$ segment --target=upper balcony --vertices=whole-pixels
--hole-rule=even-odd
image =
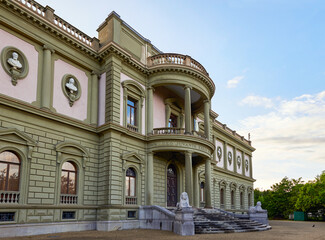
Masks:
[[[195,91],[203,97],[203,99],[211,99],[214,94],[215,86],[207,71],[199,62],[187,55],[178,54],[174,53],[162,53],[147,58],[147,65],[148,69],[152,75],[149,79],[149,84],[152,86],[163,86],[168,84],[185,86],[186,85],[192,86]]]

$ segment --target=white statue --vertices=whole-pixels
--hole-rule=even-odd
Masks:
[[[18,54],[17,52],[13,52],[12,54],[12,58],[10,58],[7,60],[8,64],[12,66],[13,68],[18,69],[22,68],[22,65],[18,59]]]
[[[257,206],[254,206],[250,207],[249,212],[252,213],[261,212],[265,212],[268,211],[263,209],[262,210],[261,203],[259,200],[256,205]]]
[[[183,192],[180,197],[180,201],[181,202],[177,203],[177,208],[179,209],[186,208],[190,208],[191,206],[189,205],[189,201],[188,194],[185,192]]]
[[[78,90],[76,86],[75,85],[75,80],[72,78],[70,78],[68,83],[66,83],[66,87],[69,89],[71,94],[72,94]]]

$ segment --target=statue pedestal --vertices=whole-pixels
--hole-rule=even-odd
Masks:
[[[194,229],[194,225],[193,216],[194,212],[192,208],[190,207],[186,208],[183,208],[179,210],[177,210],[175,214],[174,229],[174,233],[184,236],[188,236],[193,235],[195,234]]]
[[[261,211],[252,213],[249,213],[249,219],[254,221],[259,222],[266,225],[269,225],[268,220],[268,214],[266,210]]]

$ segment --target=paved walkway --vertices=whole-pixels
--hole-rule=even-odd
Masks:
[[[170,232],[154,230],[128,230],[105,232],[94,231],[76,232],[52,234],[35,236],[8,238],[0,238],[0,240],[51,240],[49,239],[58,240],[93,240],[91,239],[100,240],[139,240],[155,239],[164,240],[207,240],[211,239],[218,240],[273,240],[285,239],[290,240],[325,240],[325,222],[304,222],[282,221],[270,221],[272,229],[268,231],[258,232],[240,233],[218,234],[203,234],[192,236],[180,236]]]

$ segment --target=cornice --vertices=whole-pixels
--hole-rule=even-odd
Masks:
[[[249,149],[250,151],[254,152],[256,149],[250,145],[239,139],[232,134],[227,131],[221,127],[214,123],[213,124],[213,128],[230,138],[238,144],[244,147]]]
[[[96,133],[96,128],[88,124],[82,122],[56,113],[50,112],[47,110],[41,109],[30,104],[6,96],[0,95],[0,105],[3,105],[24,111],[35,115],[41,117],[56,121],[61,123],[66,124],[91,132]]]
[[[96,51],[90,47],[80,41],[78,41],[71,36],[70,36],[54,24],[43,18],[37,15],[33,12],[27,9],[20,6],[18,2],[10,0],[0,0],[0,4],[13,13],[19,17],[22,18],[37,27],[46,32],[51,34],[51,35],[64,41],[68,44],[92,57],[93,58],[98,59],[98,55]]]
[[[237,173],[215,166],[213,166],[213,170],[235,177],[240,178],[247,181],[251,182],[255,182],[257,180]]]

